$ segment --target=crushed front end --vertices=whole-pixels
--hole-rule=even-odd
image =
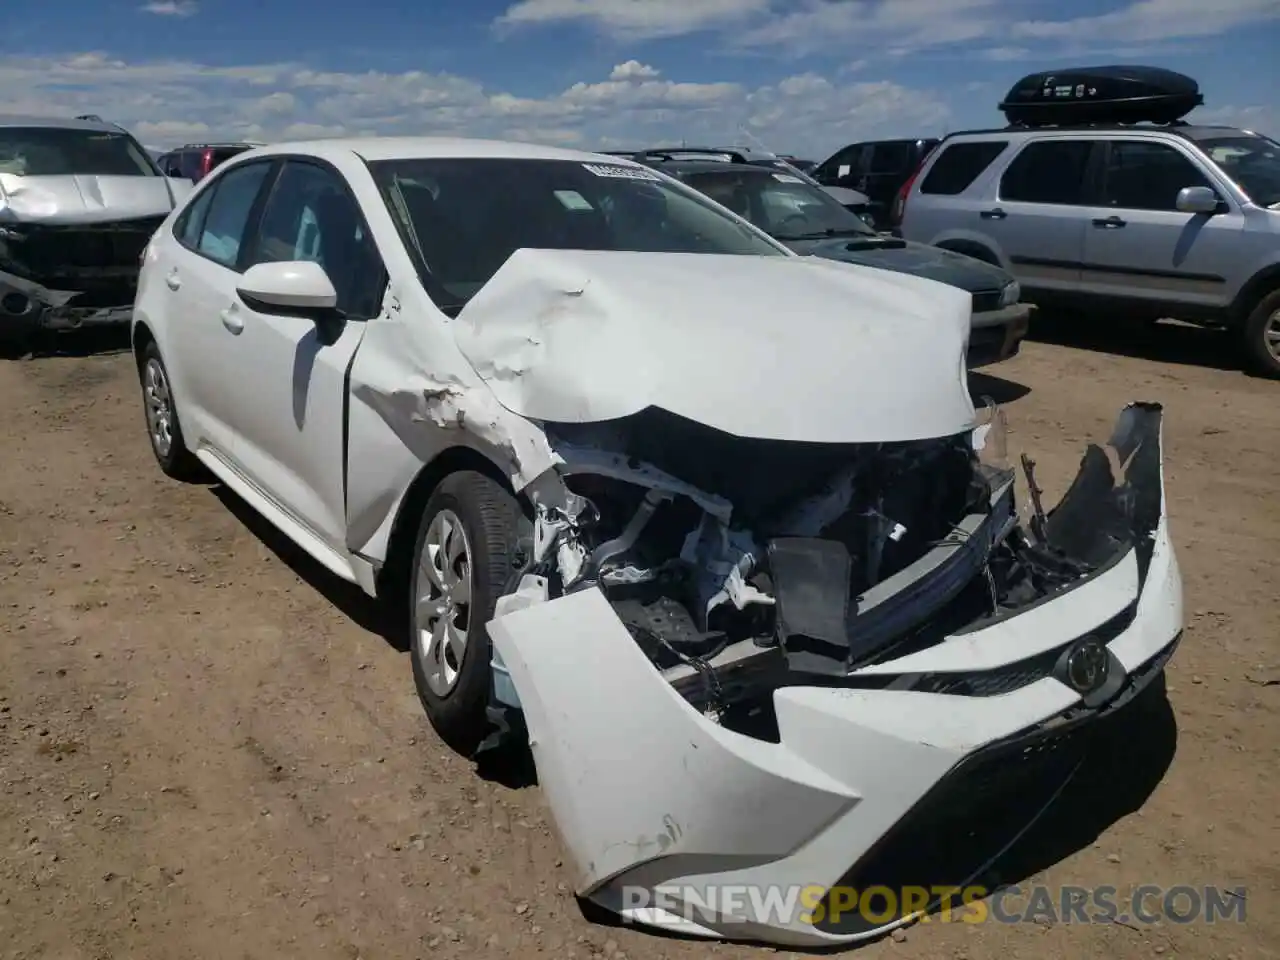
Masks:
[[[1075,766],[1071,734],[1124,704],[1159,674],[1182,630],[1181,582],[1165,521],[1159,406],[1137,403],[1123,410],[1107,449],[1089,446],[1074,482],[1054,510],[1043,510],[1032,471],[1029,518],[1019,519],[1014,473],[999,454],[1000,415],[974,432],[935,440],[868,444],[802,444],[737,438],[658,410],[603,424],[543,425],[562,464],[528,487],[537,512],[528,568],[517,572],[489,627],[495,650],[495,699],[527,729],[538,773],[576,870],[578,893],[629,919],[692,934],[798,945],[850,942],[879,934],[902,918],[875,925],[849,915],[843,925],[761,907],[760,898],[718,899],[717,889],[826,890],[880,870],[896,843],[930,827],[932,810],[984,788],[1006,796],[1033,767],[1042,802],[972,863],[961,883],[983,870],[1054,797]]]
[[[127,323],[131,315],[143,251],[167,214],[92,223],[55,223],[9,219],[0,221],[0,326],[11,334],[25,334],[39,329],[64,330],[90,325]]]

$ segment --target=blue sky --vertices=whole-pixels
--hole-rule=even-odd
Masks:
[[[721,143],[747,141],[820,159],[844,143],[865,137],[925,135],[1000,122],[994,105],[1016,78],[1035,70],[1083,64],[1142,62],[1190,73],[1200,81],[1207,100],[1200,117],[1280,134],[1280,0],[783,0],[366,0],[344,4],[278,0],[44,0],[6,18],[4,47],[0,52],[0,112],[71,114],[90,111],[128,125],[150,146],[210,138],[279,139],[343,134],[406,133],[495,136],[608,149],[683,140]]]

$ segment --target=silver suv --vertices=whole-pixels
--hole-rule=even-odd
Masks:
[[[1264,375],[1280,379],[1280,143],[1248,130],[1177,124],[1019,127],[951,134],[926,159],[903,193],[901,232],[906,239],[935,244],[1001,265],[1020,281],[1024,298],[1043,307],[1117,311],[1147,319],[1173,318],[1236,330],[1252,367]]]

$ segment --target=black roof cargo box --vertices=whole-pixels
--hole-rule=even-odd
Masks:
[[[1166,69],[1140,66],[1101,66],[1042,72],[1026,76],[1013,86],[999,107],[1010,124],[1025,126],[1069,125],[1119,123],[1173,123],[1182,119],[1195,107],[1203,103],[1203,97],[1194,79]]]

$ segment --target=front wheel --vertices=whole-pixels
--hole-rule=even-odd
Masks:
[[[1280,289],[1262,299],[1249,316],[1244,328],[1244,346],[1249,364],[1258,375],[1274,379],[1280,379]]]
[[[143,395],[144,411],[151,448],[162,471],[172,478],[183,480],[198,479],[202,474],[201,464],[186,446],[177,412],[168,374],[156,343],[152,340],[146,346],[140,359],[139,372]]]
[[[410,575],[409,606],[411,662],[416,689],[430,723],[445,742],[465,756],[474,752],[488,731],[491,681],[491,645],[486,626],[520,558],[519,539],[528,521],[516,497],[494,479],[474,471],[461,471],[448,476],[431,494],[420,522]]]

